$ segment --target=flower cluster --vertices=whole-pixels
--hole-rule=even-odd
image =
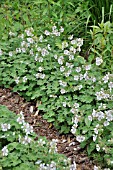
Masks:
[[[7,146],[4,146],[2,149],[2,155],[4,156],[8,156],[8,150]]]
[[[56,153],[57,151],[57,144],[58,140],[56,139],[52,139],[52,141],[50,143],[50,147],[49,152],[51,153],[52,152]]]
[[[6,123],[2,124],[4,123],[1,124],[2,131],[6,131],[10,129],[11,127],[11,125]]]

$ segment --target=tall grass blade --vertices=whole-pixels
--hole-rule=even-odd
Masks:
[[[104,9],[106,8],[102,7],[102,23],[104,23]]]
[[[110,9],[109,16],[109,22],[111,17],[111,20],[112,18],[111,14],[112,16],[112,5],[110,5]]]

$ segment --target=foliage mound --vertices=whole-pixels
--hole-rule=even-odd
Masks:
[[[3,13],[6,8],[8,8],[8,13],[4,16],[11,18],[4,24],[5,20],[2,17],[2,23],[4,27],[1,27],[2,31],[7,27],[8,27],[0,41],[0,86],[9,87],[13,87],[13,90],[18,92],[28,100],[34,100],[39,110],[43,111],[44,115],[43,117],[54,124],[55,127],[60,130],[61,133],[67,133],[71,131],[76,137],[77,141],[81,142],[81,147],[86,147],[88,154],[102,163],[103,161],[103,167],[109,166],[108,167],[113,168],[112,134],[113,112],[113,25],[110,21],[104,22],[104,15],[102,15],[102,22],[97,25],[91,26],[91,28],[88,41],[90,41],[89,49],[84,49],[83,37],[85,37],[84,31],[87,33],[87,27],[90,16],[87,12],[89,3],[85,3],[81,0],[80,3],[74,11],[73,0],[68,3],[66,3],[62,11],[62,1],[55,2],[51,1],[40,1],[40,3],[34,1],[33,5],[28,7],[32,10],[27,9],[27,15],[22,18],[25,11],[20,10],[19,14],[12,12],[7,6],[1,9]],[[36,7],[38,3],[39,15],[36,15]],[[10,6],[13,8],[18,10],[18,6]],[[12,30],[6,25],[15,24],[11,26]],[[112,11],[110,10],[109,18],[111,18]],[[53,11],[58,11],[56,17]],[[86,50],[87,57],[82,52]],[[81,30],[76,30],[79,26]],[[72,15],[72,11],[76,12]],[[13,18],[9,15],[13,14]],[[82,22],[80,22],[80,18],[82,18]],[[44,7],[48,5],[47,9]],[[85,13],[81,10],[84,9]],[[100,11],[102,6],[100,5]],[[75,23],[78,26],[74,26]]]
[[[33,131],[33,127],[24,121],[24,117],[22,111],[21,113],[17,115],[10,111],[4,106],[0,105],[0,165],[3,170],[32,170],[30,169],[37,170],[49,169],[54,170],[63,170],[61,169],[70,170],[73,166],[75,167],[76,165],[72,165],[70,164],[70,160],[65,157],[64,155],[60,154],[57,153],[57,140],[53,139],[52,141],[48,141],[43,137],[39,137],[37,141],[35,140],[36,136],[36,135]]]

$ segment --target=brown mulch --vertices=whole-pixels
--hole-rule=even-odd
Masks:
[[[47,121],[43,119],[41,114],[42,113],[38,112],[38,108],[34,102],[27,102],[23,99],[25,98],[20,97],[18,93],[13,92],[12,93],[10,89],[6,89],[0,88],[0,104],[3,105],[7,106],[8,109],[18,114],[22,111],[24,112],[24,114],[26,121],[30,123],[34,128],[34,130],[37,134],[37,136],[46,136],[48,140],[54,139],[58,139],[58,152],[64,154],[68,157],[69,157],[77,163],[77,170],[93,170],[94,165],[92,160],[89,160],[87,156],[84,152],[85,151],[81,149],[78,142],[77,142],[75,138],[72,134],[64,135],[59,134],[59,132],[54,128],[52,124],[48,123]],[[31,111],[32,109],[33,111],[33,112]]]

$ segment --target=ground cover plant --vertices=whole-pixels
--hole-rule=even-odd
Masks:
[[[14,113],[10,111],[4,106],[0,105],[0,168],[2,168],[2,170],[17,170],[22,169],[29,170],[31,169],[36,170],[40,169],[41,170],[45,169],[58,170],[62,169],[69,170],[73,168],[73,166],[76,170],[76,164],[71,165],[71,164],[70,160],[63,155],[57,153],[57,142],[54,138],[52,141],[48,141],[43,137],[39,137],[37,141],[35,141],[36,136],[37,136],[33,131],[33,127],[26,122],[25,122],[23,113],[21,112],[17,115]]]
[[[31,24],[29,23],[30,18],[24,17],[27,19],[20,25],[18,25],[19,21],[15,24],[11,26],[12,30],[7,29],[0,43],[1,44],[0,55],[0,85],[6,87],[13,87],[13,90],[18,92],[28,100],[34,100],[37,104],[38,110],[44,113],[44,118],[53,123],[56,128],[62,133],[67,133],[71,131],[76,137],[76,140],[81,143],[81,147],[86,148],[89,156],[93,157],[102,163],[103,167],[113,168],[112,134],[113,108],[113,24],[109,21],[105,22],[103,21],[97,25],[91,26],[90,34],[90,44],[89,49],[84,49],[84,40],[79,31],[75,35],[75,30],[69,18],[67,22],[65,17],[66,13],[60,14],[60,18],[55,17],[53,13],[49,13],[49,21],[44,18],[47,23],[43,25]],[[41,10],[48,2],[48,9],[51,9],[61,5],[60,2],[58,3],[51,1],[42,1],[33,3],[40,5]],[[87,57],[79,55],[85,50],[88,51]],[[87,26],[88,16],[84,21],[82,24]],[[68,22],[71,23],[68,29],[66,25]],[[48,12],[47,10],[41,17],[45,16]],[[68,9],[67,4],[66,4],[64,9]],[[73,7],[73,1],[69,4]],[[78,10],[82,11],[79,5]],[[66,20],[66,24],[62,21],[62,20]],[[87,4],[85,4],[85,9],[86,11]],[[23,22],[22,15],[21,17]]]

